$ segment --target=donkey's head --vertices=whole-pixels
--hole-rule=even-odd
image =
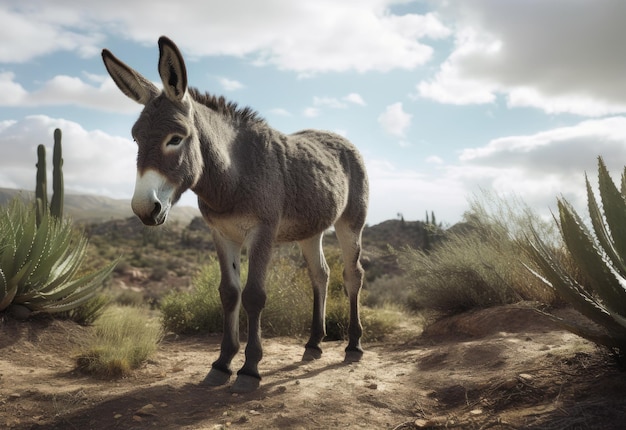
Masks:
[[[132,135],[138,146],[137,175],[132,204],[133,212],[147,225],[158,225],[164,223],[170,209],[178,200],[183,192],[195,185],[202,173],[203,165],[199,142],[193,120],[193,107],[188,93],[186,68],[181,53],[173,42],[165,37],[161,37],[158,42],[160,54],[158,65],[158,69],[163,85],[162,91],[147,79],[118,59],[108,50],[102,50],[103,61],[110,75],[121,91],[130,98],[145,106],[142,112],[132,129]]]

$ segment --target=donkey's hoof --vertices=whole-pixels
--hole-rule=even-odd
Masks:
[[[202,382],[201,385],[210,386],[214,387],[223,385],[227,383],[230,378],[231,374],[220,370],[213,367]]]
[[[307,347],[302,357],[302,361],[311,361],[320,359],[322,355],[322,353],[321,349],[317,348],[311,348]]]
[[[260,380],[259,378],[243,374],[239,374],[236,379],[234,383],[231,387],[231,391],[234,393],[246,393],[254,391],[259,388],[260,384]]]
[[[364,353],[362,350],[354,349],[355,350],[349,349],[351,350],[346,350],[345,354],[344,363],[350,363],[359,362],[361,359]]]

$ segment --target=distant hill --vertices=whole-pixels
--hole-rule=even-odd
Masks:
[[[82,223],[94,223],[113,220],[129,218],[134,216],[129,199],[114,199],[102,196],[71,194],[66,193],[64,199],[64,207],[65,213],[75,221]],[[200,212],[197,208],[186,206],[175,206],[170,213],[170,220],[177,221],[186,226],[195,217],[200,216]],[[5,204],[13,198],[19,196],[25,200],[34,200],[34,192],[28,191],[4,188],[0,188],[0,205]]]
[[[405,246],[409,246],[415,249],[423,248],[426,234],[424,221],[407,221],[394,219],[381,222],[373,226],[368,226],[364,228],[363,235],[364,245],[372,245],[386,248],[389,245],[397,249]]]

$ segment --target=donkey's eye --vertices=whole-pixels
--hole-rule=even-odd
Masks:
[[[166,146],[175,146],[179,145],[182,141],[182,137],[178,136],[174,136],[167,142]]]

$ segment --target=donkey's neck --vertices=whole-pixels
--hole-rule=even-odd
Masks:
[[[238,132],[233,122],[208,107],[198,103],[194,103],[194,123],[200,144],[204,167],[202,177],[192,189],[205,204],[217,213],[229,212],[232,208],[230,198],[233,194],[239,180],[237,170],[232,161],[232,148]]]

